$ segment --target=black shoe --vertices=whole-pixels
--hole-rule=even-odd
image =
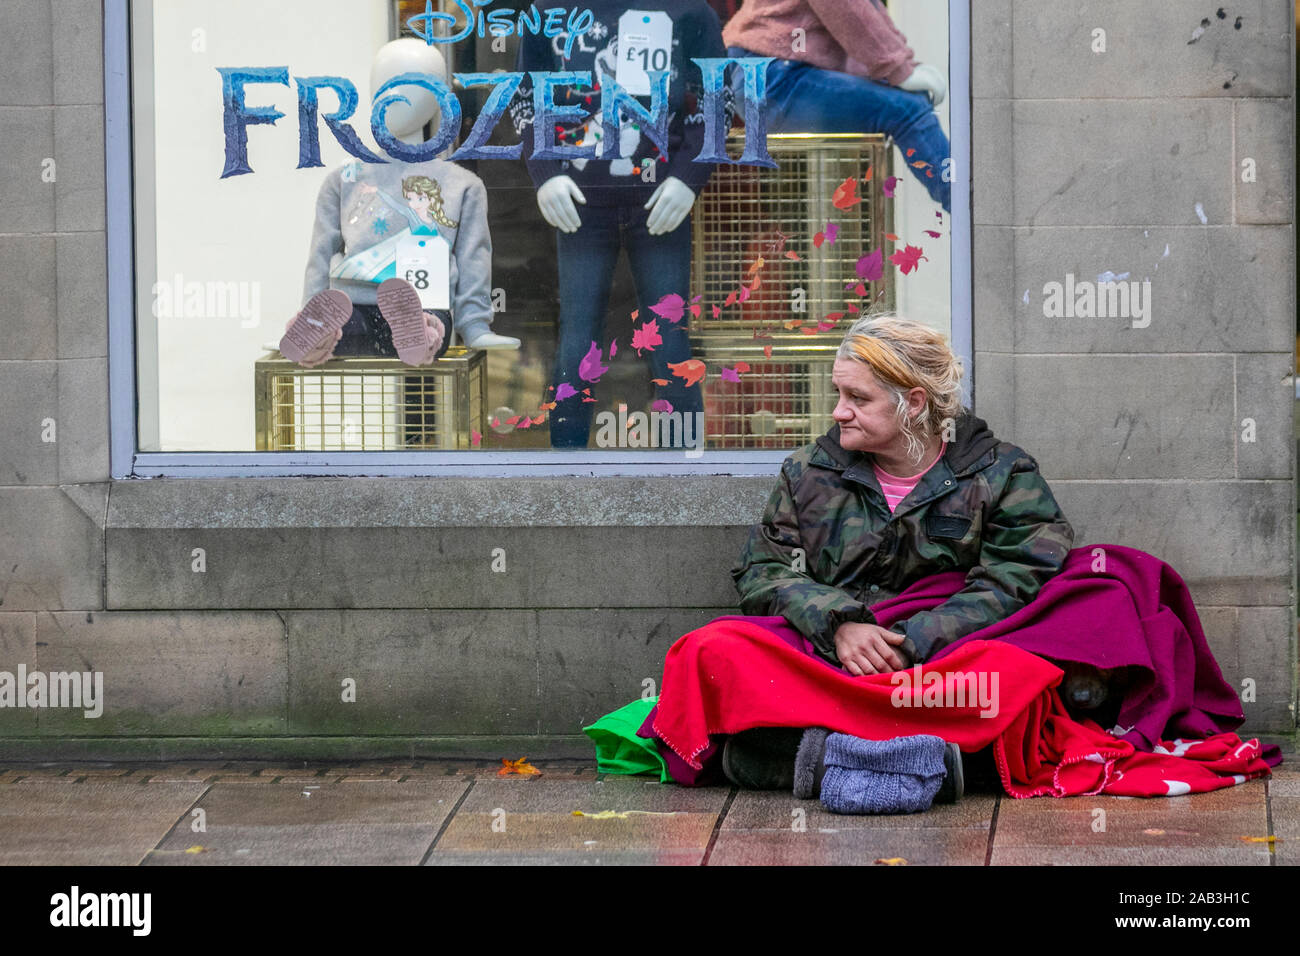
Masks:
[[[945,748],[944,759],[946,774],[942,784],[934,799],[934,803],[956,803],[963,795],[965,786],[962,756],[959,746],[955,743],[947,742]]]
[[[799,728],[770,728],[765,727],[748,730],[731,736],[724,745],[722,756],[722,770],[727,779],[737,787],[755,790],[792,790],[795,777],[795,757],[804,731]]]

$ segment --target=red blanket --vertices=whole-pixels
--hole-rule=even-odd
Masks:
[[[1162,796],[1218,789],[1269,773],[1257,740],[1245,742],[1228,732],[1194,742],[1163,742],[1151,753],[1142,753],[1093,724],[1081,724],[1068,717],[1055,688],[1062,676],[1061,670],[1038,656],[1001,641],[969,641],[931,665],[891,674],[854,677],[794,647],[756,619],[721,618],[682,637],[667,653],[660,702],[646,723],[670,751],[669,768],[679,783],[695,784],[711,751],[709,735],[730,734],[758,726],[822,727],[868,739],[886,739],[901,735],[932,734],[959,744],[968,753],[992,744],[1004,788],[1015,797],[1101,793],[1129,796]]]

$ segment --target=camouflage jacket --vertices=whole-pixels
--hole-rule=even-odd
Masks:
[[[920,577],[951,570],[967,571],[965,586],[942,604],[892,627],[907,637],[902,647],[913,662],[923,661],[957,638],[1009,616],[1033,599],[1045,582],[1059,572],[1073,543],[1073,533],[1033,458],[1020,448],[997,439],[982,420],[964,411],[943,455],[891,515],[867,454],[846,450],[838,443],[839,425],[786,459],[760,522],[753,527],[739,563],[731,570],[744,615],[780,615],[812,642],[824,658],[838,665],[833,635],[843,622],[876,622],[868,606],[895,596]]]

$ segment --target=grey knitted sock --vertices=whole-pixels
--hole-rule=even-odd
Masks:
[[[838,813],[906,813],[922,811],[929,808],[945,777],[944,755],[945,743],[938,737],[923,735],[896,738],[885,741],[872,741],[837,733],[828,735],[825,753],[826,773],[821,785],[821,801],[828,810]]]

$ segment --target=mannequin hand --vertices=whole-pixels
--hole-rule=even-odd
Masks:
[[[538,189],[537,198],[539,208],[545,220],[552,226],[568,233],[575,232],[582,225],[574,202],[585,204],[586,199],[577,185],[570,177],[561,175],[549,179]]]
[[[647,220],[647,229],[651,235],[659,235],[671,232],[677,228],[691,210],[696,198],[695,192],[679,179],[670,176],[661,183],[644,207],[651,212]]]
[[[938,107],[946,97],[947,81],[942,71],[930,64],[919,64],[908,78],[899,84],[899,88],[910,91],[925,92],[930,98],[933,106]]]

